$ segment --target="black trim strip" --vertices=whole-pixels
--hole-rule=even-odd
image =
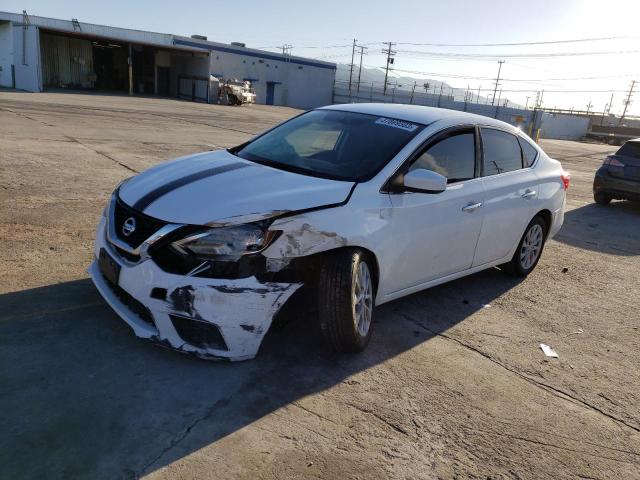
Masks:
[[[252,166],[252,164],[237,162],[200,171],[172,181],[165,184],[151,191],[135,202],[132,208],[139,211],[143,211],[152,203],[169,192],[199,180],[227,172]]]

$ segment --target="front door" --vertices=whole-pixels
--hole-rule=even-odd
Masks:
[[[473,127],[449,131],[430,142],[419,154],[408,170],[423,168],[435,171],[447,177],[448,185],[444,192],[434,194],[409,192],[390,194],[392,205],[392,251],[390,256],[393,260],[386,274],[384,294],[390,294],[469,269],[473,262],[475,248],[482,225],[484,196],[482,179],[478,178],[479,158],[476,154],[477,138]]]
[[[266,85],[266,102],[264,102],[268,105],[274,105],[274,104],[275,82],[267,82]]]
[[[482,127],[483,163],[483,182],[485,191],[484,210],[484,221],[475,255],[474,266],[499,260],[510,254],[521,238],[526,227],[534,215],[535,201],[537,197],[537,177],[523,160],[520,144],[514,135],[505,131]]]

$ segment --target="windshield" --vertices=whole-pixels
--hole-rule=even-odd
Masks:
[[[378,116],[331,110],[313,110],[291,120],[258,138],[233,153],[242,158],[274,167],[310,175],[340,180],[361,181],[370,179],[400,151],[424,126],[419,124]]]

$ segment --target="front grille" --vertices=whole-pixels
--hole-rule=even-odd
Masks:
[[[187,318],[175,315],[169,315],[171,321],[179,336],[186,342],[199,348],[208,348],[218,350],[229,350],[218,328],[213,324],[206,322]]]
[[[120,199],[116,199],[114,215],[114,230],[118,238],[133,248],[136,248],[152,235],[165,225],[166,223],[143,214],[135,210],[123,203]],[[123,234],[123,225],[131,217],[135,222],[135,228],[131,234],[127,236]]]
[[[143,321],[147,324],[155,328],[153,317],[148,309],[140,302],[119,286],[113,283],[103,275],[102,277],[109,288],[123,304]]]

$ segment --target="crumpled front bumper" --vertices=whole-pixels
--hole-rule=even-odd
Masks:
[[[239,279],[213,279],[169,274],[160,269],[151,259],[134,264],[122,259],[105,239],[105,219],[101,218],[97,231],[95,249],[95,259],[88,271],[97,289],[109,305],[133,330],[136,336],[153,341],[167,347],[207,359],[224,359],[236,361],[254,358],[274,316],[289,298],[303,284],[289,283],[261,282],[254,277]],[[97,259],[101,249],[105,249],[120,266],[118,285],[114,285],[104,277],[99,268]]]

